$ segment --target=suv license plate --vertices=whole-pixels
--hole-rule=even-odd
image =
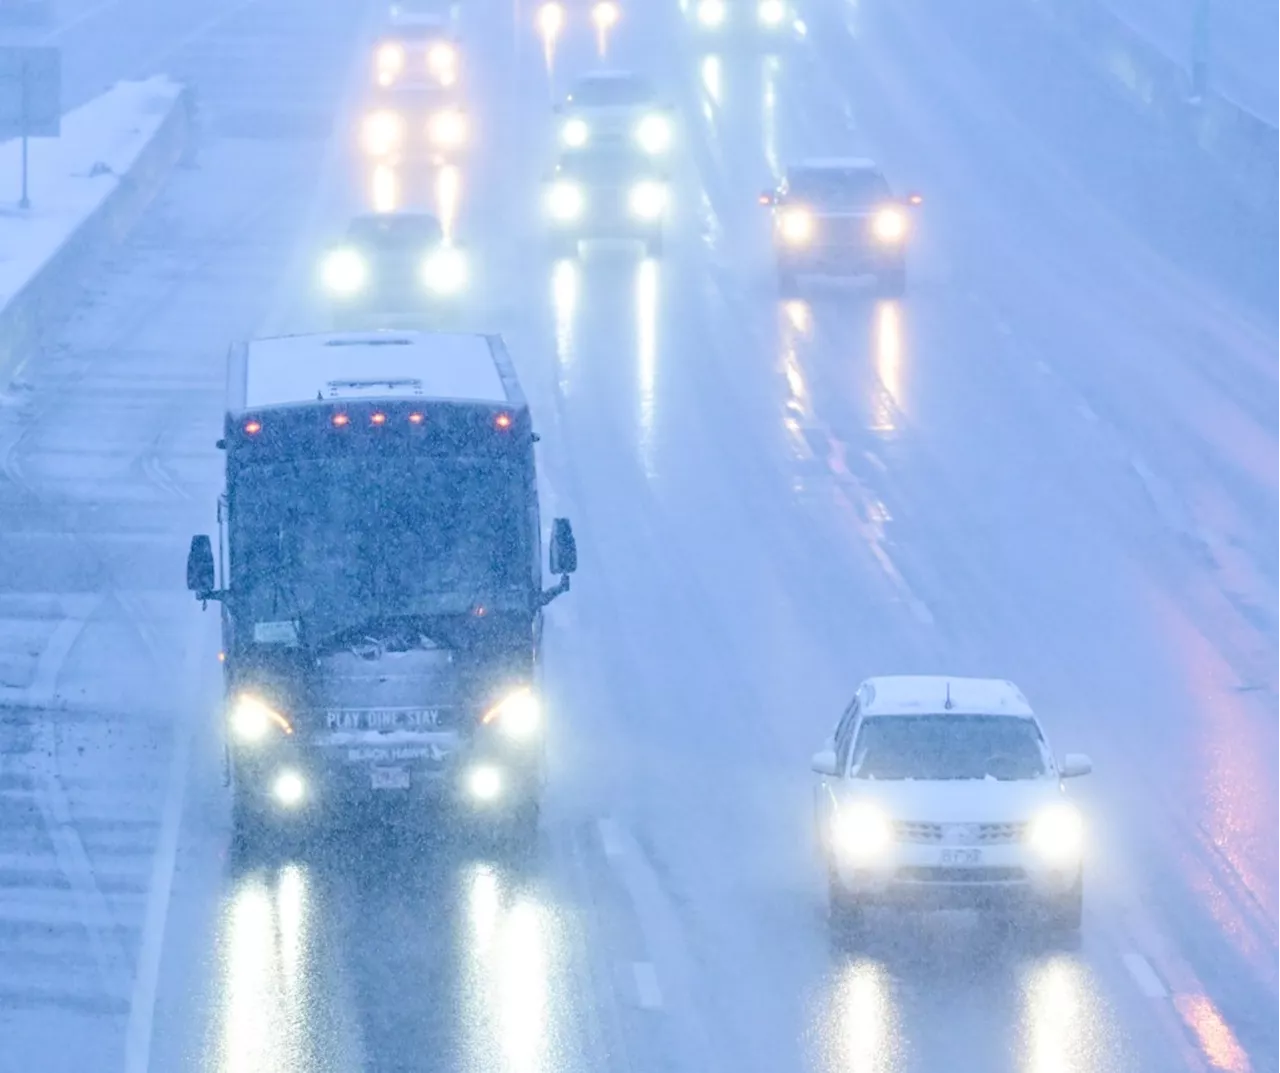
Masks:
[[[940,866],[970,866],[982,864],[982,849],[973,848],[971,849],[945,849],[940,852]]]
[[[393,790],[408,789],[410,785],[410,778],[408,769],[398,767],[388,768],[373,768],[371,774],[372,788],[376,790],[388,789]]]

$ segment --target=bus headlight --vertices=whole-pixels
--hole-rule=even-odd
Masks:
[[[301,775],[292,769],[283,769],[277,773],[272,783],[272,794],[276,801],[287,808],[294,808],[301,803],[306,793],[306,785]]]
[[[245,693],[239,695],[234,701],[229,714],[229,725],[232,736],[240,743],[253,744],[260,742],[275,730],[287,734],[292,733],[292,728],[287,719],[260,698],[252,694]]]
[[[406,60],[406,55],[403,46],[397,43],[385,43],[376,52],[376,67],[379,83],[384,86],[389,85],[399,75],[403,72]]]
[[[696,9],[697,21],[704,27],[713,28],[721,26],[724,22],[726,17],[726,6],[724,0],[700,0]]]
[[[1054,867],[1068,867],[1077,863],[1082,856],[1084,845],[1084,824],[1078,809],[1064,800],[1047,806],[1034,816],[1027,829],[1027,844],[1046,863]]]
[[[783,210],[779,217],[779,230],[784,241],[791,245],[804,245],[812,239],[814,231],[814,220],[812,215],[808,210],[796,208]]]
[[[588,142],[590,133],[589,127],[585,120],[576,117],[565,121],[561,131],[561,137],[565,146],[571,148],[581,148]]]
[[[907,229],[907,218],[903,212],[895,208],[884,208],[877,212],[873,218],[872,225],[873,233],[877,240],[885,244],[896,244],[904,239]]]
[[[854,862],[869,863],[882,856],[893,840],[892,826],[886,814],[878,807],[868,802],[855,802],[841,807],[835,816],[832,833],[834,847],[839,855]]]
[[[537,18],[539,30],[545,37],[552,38],[558,35],[562,29],[565,21],[565,14],[563,5],[555,0],[550,0],[538,10]]]
[[[494,726],[507,737],[517,740],[527,740],[535,736],[541,727],[542,719],[541,707],[538,697],[529,687],[521,687],[508,694],[504,699],[486,712],[482,718],[482,723]]]
[[[449,247],[442,247],[429,254],[422,267],[422,279],[427,288],[438,295],[446,296],[455,295],[465,289],[468,281],[468,273],[466,259],[460,250]]]
[[[786,17],[786,5],[784,0],[760,0],[757,11],[758,20],[761,24],[771,29],[780,26]]]
[[[457,148],[464,144],[467,138],[468,130],[467,118],[460,112],[452,109],[435,113],[428,122],[427,135],[433,145],[443,148]]]
[[[450,86],[456,82],[457,78],[458,55],[457,50],[453,45],[442,42],[438,42],[430,47],[427,54],[427,68],[441,85]]]
[[[665,208],[666,200],[666,192],[661,183],[645,180],[632,185],[628,199],[630,212],[639,219],[647,221],[655,220],[661,216]]]
[[[570,222],[579,218],[582,214],[584,206],[584,197],[580,186],[570,182],[562,181],[556,183],[551,187],[548,197],[548,207],[553,218],[561,222]]]
[[[618,4],[613,0],[600,0],[593,6],[591,14],[592,20],[598,29],[607,30],[613,27],[620,19],[620,10]]]
[[[368,266],[363,256],[355,250],[345,248],[333,251],[325,260],[322,269],[322,277],[325,288],[335,295],[349,296],[358,292],[365,286],[368,278]]]
[[[664,153],[669,147],[671,139],[671,125],[667,117],[657,114],[652,114],[644,117],[637,125],[635,132],[635,138],[642,150],[652,155]]]
[[[362,131],[362,141],[366,153],[375,156],[386,156],[398,150],[403,142],[405,131],[405,123],[402,117],[395,112],[383,110],[372,113],[364,119]]]
[[[470,769],[466,777],[466,784],[468,792],[473,799],[482,802],[490,802],[499,797],[503,788],[503,779],[501,770],[495,766],[486,764],[476,766]]]

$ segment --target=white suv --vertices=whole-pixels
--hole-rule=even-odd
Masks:
[[[928,908],[961,907],[1034,910],[1054,930],[1074,932],[1081,926],[1083,825],[1079,810],[1065,797],[1061,780],[1090,773],[1089,757],[1070,753],[1057,765],[1039,723],[1021,691],[1009,681],[925,676],[892,676],[863,681],[824,749],[813,756],[812,768],[821,778],[814,797],[819,839],[828,869],[832,929],[843,936],[860,927],[863,907],[876,904]]]

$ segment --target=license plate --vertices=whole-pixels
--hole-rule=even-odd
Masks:
[[[940,854],[940,866],[970,866],[982,864],[982,850],[975,848],[964,848],[962,849],[943,849]]]
[[[372,788],[376,790],[384,789],[391,790],[407,790],[410,785],[410,777],[408,769],[393,767],[373,768],[371,774]]]

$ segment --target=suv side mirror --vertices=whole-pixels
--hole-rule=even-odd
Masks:
[[[811,764],[811,770],[816,774],[836,778],[839,774],[837,757],[834,749],[824,749],[812,755]]]
[[[550,573],[566,576],[577,571],[577,552],[575,539],[570,521],[565,518],[556,518],[553,522],[549,553]]]
[[[216,587],[215,567],[210,537],[206,535],[192,536],[187,562],[186,574],[187,580],[187,588],[200,599],[207,599]]]
[[[1084,754],[1074,753],[1064,755],[1063,762],[1059,769],[1059,776],[1064,779],[1080,777],[1090,774],[1093,766],[1090,757]]]

